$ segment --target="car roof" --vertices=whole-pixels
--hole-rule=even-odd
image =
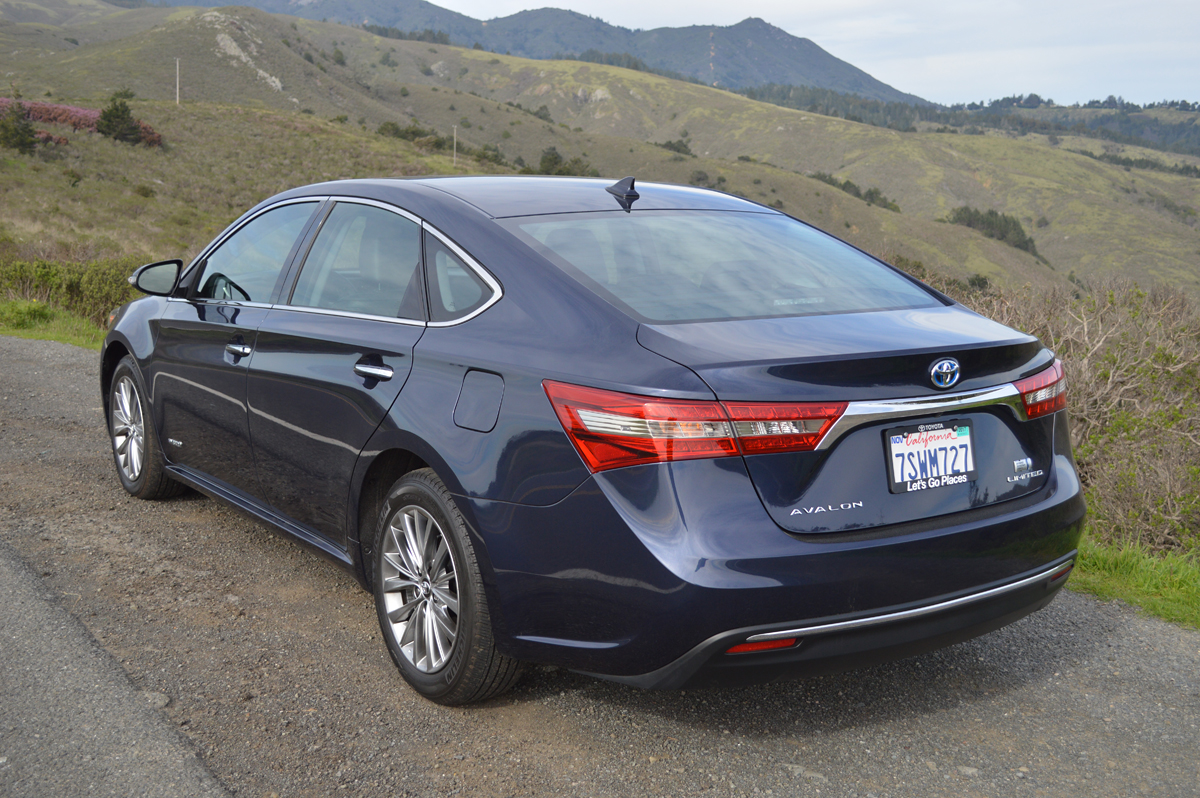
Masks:
[[[503,176],[454,176],[406,179],[380,179],[341,181],[306,187],[305,194],[315,189],[331,192],[368,193],[383,199],[400,199],[400,194],[421,193],[428,201],[434,199],[426,189],[461,200],[493,218],[593,211],[618,211],[622,209],[615,196],[604,190],[615,182],[608,179],[568,177],[507,175]],[[673,209],[747,211],[775,214],[774,210],[722,192],[689,186],[637,182],[634,187],[641,197],[632,204],[635,211]]]

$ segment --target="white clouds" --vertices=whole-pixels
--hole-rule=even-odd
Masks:
[[[1200,99],[1200,4],[1175,0],[1147,0],[1137,3],[1096,0],[1087,4],[1057,0],[999,0],[987,3],[950,3],[937,0],[841,0],[836,3],[801,0],[747,0],[737,3],[696,0],[648,3],[631,0],[538,0],[445,0],[438,4],[481,19],[493,18],[542,4],[571,9],[630,29],[707,24],[729,25],[753,15],[815,43],[894,87],[939,102],[968,101],[1034,92],[1066,104],[1116,94],[1137,102],[1165,99]]]

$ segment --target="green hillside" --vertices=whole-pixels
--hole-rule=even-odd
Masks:
[[[757,102],[729,92],[614,67],[573,61],[532,61],[483,51],[376,37],[354,28],[237,9],[139,8],[61,28],[29,23],[0,26],[0,66],[28,97],[98,107],[119,87],[135,91],[134,112],[164,134],[164,152],[124,149],[81,132],[64,151],[30,158],[8,156],[0,173],[5,200],[0,222],[14,237],[45,236],[66,242],[81,234],[124,253],[158,256],[162,246],[198,247],[211,228],[274,190],[329,176],[445,171],[451,157],[374,134],[380,123],[421,124],[470,147],[495,146],[509,163],[537,164],[544,150],[553,146],[566,158],[579,157],[603,175],[708,185],[781,208],[881,256],[906,258],[963,278],[979,273],[999,282],[1050,285],[1114,275],[1167,280],[1200,294],[1199,179],[1105,163],[1067,150],[1102,150],[1096,140],[1064,137],[1054,147],[1045,136],[953,135],[931,131],[904,133]],[[130,199],[151,218],[176,201],[204,220],[179,230],[166,223],[124,235],[125,218],[96,207],[82,217],[44,213],[50,206],[72,207],[86,179],[70,190],[49,180],[65,168],[101,173],[134,186],[157,180],[154,200]],[[940,219],[962,205],[1016,216],[1047,262]],[[808,176],[820,172],[883,192],[902,212],[885,211]],[[14,175],[38,191],[38,199],[12,200]],[[183,106],[174,107],[176,56],[181,58]],[[461,170],[504,169],[465,159]],[[653,144],[679,141],[674,151]],[[241,183],[222,184],[226,171]]]
[[[712,86],[742,87],[773,83],[805,84],[880,100],[926,104],[925,100],[899,91],[846,62],[836,58],[808,39],[800,38],[754,17],[730,26],[701,25],[632,31],[580,13],[556,8],[538,8],[483,21],[419,0],[252,0],[247,4],[267,12],[354,25],[373,24],[403,32],[426,31],[443,33],[453,43],[464,47],[478,44],[486,50],[542,59],[589,50],[634,55],[653,67],[684,74]],[[169,5],[188,5],[190,0],[167,0]]]

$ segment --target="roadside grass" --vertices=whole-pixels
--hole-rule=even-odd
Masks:
[[[1074,590],[1090,594],[1104,600],[1118,599],[1141,608],[1152,615],[1179,624],[1200,629],[1200,561],[1195,550],[1185,554],[1174,552],[1154,552],[1148,546],[1131,539],[1109,542],[1100,541],[1089,532],[1081,542],[1077,565],[1067,585]]]
[[[85,318],[34,300],[0,300],[0,334],[29,339],[49,340],[99,351],[106,331]]]

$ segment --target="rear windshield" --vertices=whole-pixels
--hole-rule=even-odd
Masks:
[[[927,307],[940,304],[935,297],[902,276],[834,238],[788,217],[768,213],[691,211],[610,212],[511,218],[497,221],[565,271],[635,318],[653,323],[811,315]]]

